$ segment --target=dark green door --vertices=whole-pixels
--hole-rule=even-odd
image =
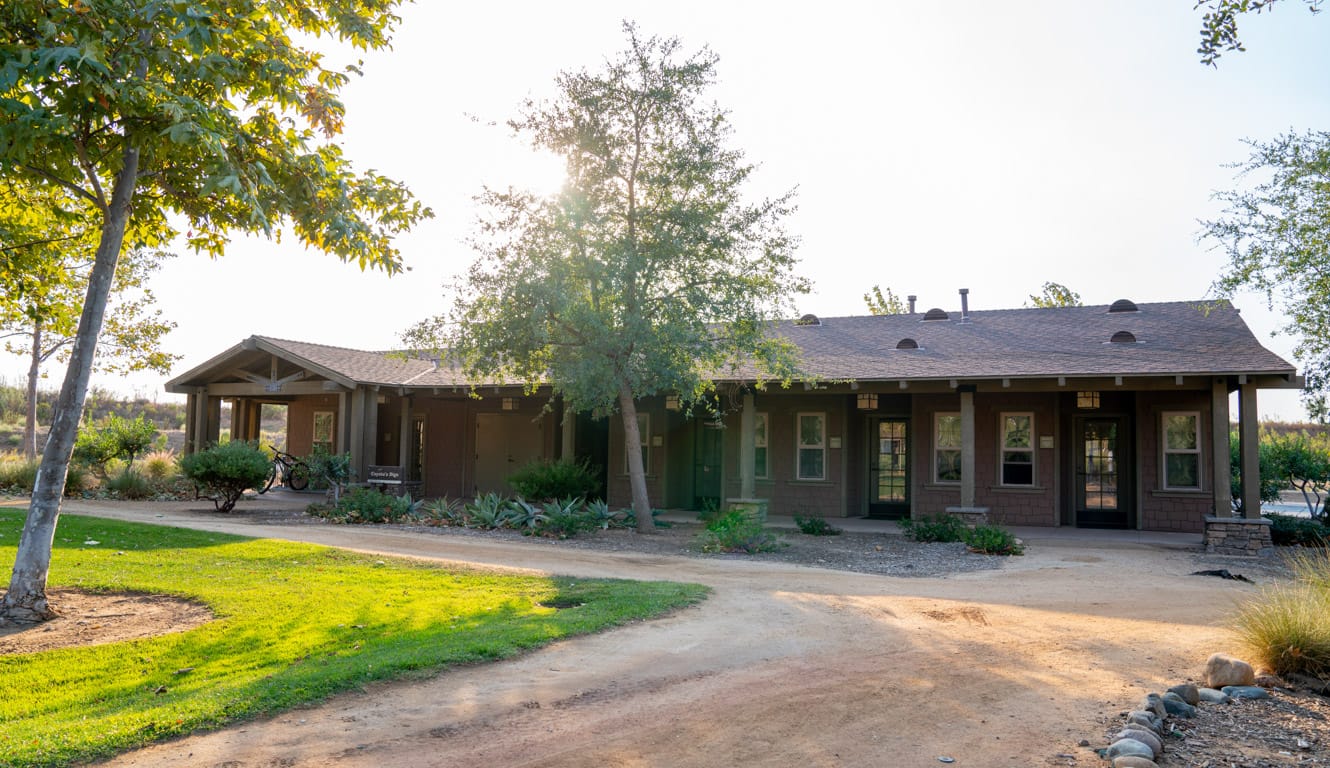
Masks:
[[[709,503],[719,505],[722,493],[722,430],[711,422],[697,420],[693,422],[694,440],[693,502],[695,510],[705,509]]]
[[[1123,419],[1107,417],[1077,419],[1075,425],[1075,485],[1076,522],[1079,527],[1106,528],[1128,528],[1130,520],[1128,485],[1130,476],[1130,463]]]
[[[869,469],[868,508],[870,517],[895,519],[907,517],[910,511],[909,486],[909,420],[904,418],[874,418],[869,421]]]

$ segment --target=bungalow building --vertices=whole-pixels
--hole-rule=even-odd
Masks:
[[[709,499],[763,499],[772,513],[830,517],[913,517],[950,511],[983,513],[1002,524],[1201,532],[1208,518],[1228,519],[1234,507],[1230,489],[1230,394],[1237,393],[1242,476],[1257,476],[1257,390],[1302,386],[1293,366],[1260,344],[1231,305],[1182,302],[972,311],[962,290],[960,311],[931,310],[894,315],[799,319],[776,328],[800,349],[809,381],[755,388],[756,373],[740,371],[720,381],[710,409],[689,406],[670,394],[642,399],[639,416],[650,497],[658,507],[698,508]],[[257,439],[261,404],[288,406],[288,450],[301,455],[318,446],[351,454],[359,478],[375,464],[399,465],[425,496],[468,497],[491,490],[506,491],[508,474],[530,460],[580,456],[602,468],[610,504],[628,505],[630,494],[619,418],[567,413],[544,391],[526,397],[516,382],[489,382],[472,389],[458,372],[429,359],[254,336],[168,383],[168,391],[189,396],[188,446],[193,451],[219,438],[221,401],[231,401],[230,434],[237,439]],[[1241,490],[1247,517],[1259,518],[1258,483]]]

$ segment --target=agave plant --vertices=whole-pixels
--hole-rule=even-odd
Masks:
[[[445,496],[426,503],[421,510],[421,518],[424,523],[435,526],[462,526],[466,524],[467,517],[464,506],[460,501]]]
[[[520,496],[507,502],[509,510],[503,521],[506,527],[528,531],[540,528],[545,522],[545,516],[538,507]]]
[[[503,527],[507,519],[512,518],[511,507],[508,500],[496,493],[491,492],[477,498],[465,506],[466,526],[483,529],[491,529]]]

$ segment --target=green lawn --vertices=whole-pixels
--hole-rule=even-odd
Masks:
[[[455,664],[501,659],[553,640],[659,614],[703,599],[706,588],[688,584],[516,576],[452,569],[322,547],[64,515],[57,532],[50,586],[76,586],[89,591],[136,591],[178,595],[208,604],[217,619],[185,633],[100,646],[0,657],[0,766],[54,765],[103,756],[149,742],[311,702],[367,682]],[[6,583],[23,521],[20,512],[0,509],[0,562]]]

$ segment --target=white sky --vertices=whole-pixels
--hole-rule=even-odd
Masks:
[[[761,167],[750,192],[769,196],[797,186],[799,210],[787,224],[801,239],[802,270],[816,286],[799,310],[828,316],[866,313],[861,296],[872,283],[920,296],[921,307],[958,307],[957,288],[969,286],[972,309],[1018,307],[1047,280],[1065,283],[1090,303],[1194,299],[1204,296],[1225,260],[1196,241],[1199,220],[1218,213],[1210,193],[1234,185],[1232,163],[1248,156],[1242,140],[1330,126],[1330,18],[1313,17],[1294,0],[1240,21],[1248,52],[1225,54],[1216,71],[1197,62],[1199,16],[1190,0],[880,2],[876,3],[706,2],[423,2],[405,8],[393,50],[365,56],[364,76],[346,88],[345,151],[358,165],[404,181],[437,215],[399,241],[410,272],[390,279],[303,249],[296,242],[238,241],[216,262],[180,249],[153,284],[166,315],[180,325],[165,345],[183,356],[177,375],[254,333],[372,350],[395,347],[404,328],[443,307],[442,284],[474,259],[463,242],[475,218],[474,196],[484,184],[549,190],[559,181],[559,161],[536,156],[502,125],[526,96],[550,96],[557,71],[597,64],[625,46],[619,23],[633,18],[645,34],[678,35],[689,50],[708,45],[721,56],[715,100],[731,111],[736,143]],[[1256,296],[1238,300],[1244,318],[1266,345],[1290,359],[1291,339],[1271,334],[1283,321]],[[99,386],[164,399],[163,376],[96,377]],[[1303,419],[1295,394],[1264,392],[1262,417]],[[5,358],[0,375],[13,384],[25,374],[21,358]]]

